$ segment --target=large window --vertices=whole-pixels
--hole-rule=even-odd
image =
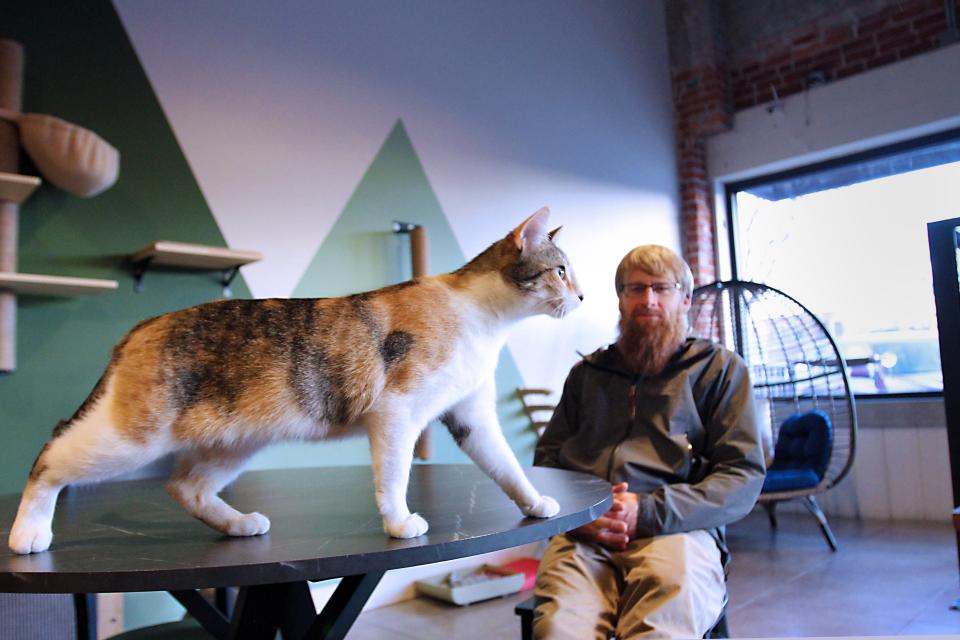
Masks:
[[[735,278],[765,283],[789,294],[814,312],[832,332],[848,365],[855,394],[879,394],[939,392],[942,386],[926,222],[960,216],[960,132],[956,131],[785,173],[727,186]]]

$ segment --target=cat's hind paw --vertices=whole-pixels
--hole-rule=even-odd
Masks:
[[[242,514],[229,522],[224,533],[231,536],[244,537],[262,535],[269,531],[271,524],[269,519],[265,516],[257,512]]]
[[[415,513],[410,515],[404,520],[393,522],[384,521],[384,529],[387,534],[394,538],[407,539],[417,537],[426,533],[428,529],[428,522],[418,514]]]
[[[16,554],[24,555],[46,551],[50,546],[53,535],[50,527],[39,526],[35,527],[25,526],[18,526],[15,524],[9,536],[8,543],[9,548]]]
[[[525,507],[521,507],[521,511],[527,516],[539,518],[548,518],[557,514],[560,510],[559,505],[556,500],[548,496],[541,496],[538,502],[531,506]]]

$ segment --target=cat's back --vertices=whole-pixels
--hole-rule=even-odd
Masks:
[[[241,414],[281,413],[291,406],[316,421],[334,424],[348,424],[369,409],[386,387],[400,394],[409,393],[449,359],[461,327],[455,290],[438,278],[426,278],[372,291],[338,298],[233,300],[212,302],[165,314],[140,323],[116,346],[110,366],[118,382],[118,398],[130,398],[151,395],[155,406],[196,412],[206,405]]]
[[[312,330],[323,318],[322,301],[305,299],[243,299],[211,302],[175,311],[143,321],[132,329],[116,347],[115,355],[147,355],[150,351],[157,358],[174,358],[224,355],[232,352],[265,349],[275,350],[288,343],[296,336]]]
[[[128,333],[117,346],[115,355],[134,354],[167,360],[188,357],[216,358],[238,353],[262,352],[264,356],[287,359],[310,345],[322,345],[332,350],[348,350],[362,356],[364,348],[394,344],[404,339],[404,334],[416,339],[432,353],[440,343],[449,345],[456,332],[459,306],[451,287],[433,277],[342,297],[306,299],[264,299],[215,301],[172,312],[143,321]]]

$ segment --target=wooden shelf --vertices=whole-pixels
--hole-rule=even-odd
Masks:
[[[230,269],[261,260],[262,256],[259,252],[235,250],[224,248],[170,241],[157,241],[140,250],[131,256],[131,262],[138,263],[149,260],[151,265],[213,270],[222,269]]]
[[[130,260],[133,266],[135,291],[139,292],[143,290],[143,280],[147,269],[156,266],[163,266],[197,270],[223,270],[221,281],[224,296],[231,296],[230,284],[239,271],[239,267],[262,259],[262,254],[254,251],[244,251],[225,248],[171,241],[156,241],[131,255]]]
[[[5,272],[0,272],[0,292],[10,292],[21,295],[64,296],[70,296],[100,293],[116,289],[118,285],[118,281],[97,279]]]
[[[10,201],[19,204],[26,200],[41,184],[40,178],[32,176],[28,176],[10,173],[0,172],[0,200]]]

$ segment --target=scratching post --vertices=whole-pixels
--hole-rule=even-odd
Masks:
[[[428,261],[428,242],[427,233],[424,227],[417,224],[410,233],[411,243],[412,273],[414,278],[426,276],[429,268]],[[415,449],[415,456],[423,461],[431,457],[431,444],[429,431],[425,429],[418,438]]]
[[[428,234],[425,228],[414,223],[394,222],[394,233],[408,233],[410,238],[412,269],[412,277],[416,278],[428,275],[429,265]],[[415,455],[418,459],[425,460],[429,459],[431,454],[431,448],[429,431],[424,429],[417,441],[415,449]]]
[[[429,269],[428,260],[428,240],[427,233],[424,227],[418,225],[410,232],[411,244],[412,274],[414,278],[426,276]]]
[[[0,39],[0,107],[18,112],[22,109],[23,48],[19,43],[8,39]],[[16,360],[16,297],[13,293],[0,291],[0,374],[15,370]],[[17,268],[18,224],[18,203],[0,199],[0,272],[15,272]],[[0,120],[0,172],[17,173],[19,169],[19,131],[13,123]]]

